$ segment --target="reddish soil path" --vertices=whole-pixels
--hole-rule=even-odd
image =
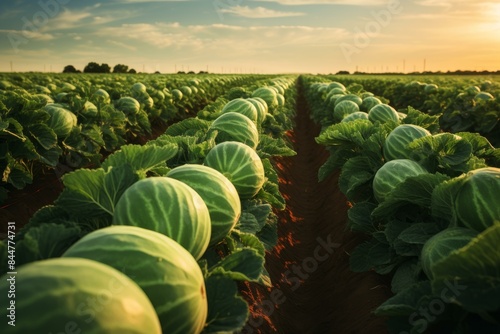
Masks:
[[[299,95],[295,129],[289,135],[297,153],[295,157],[277,159],[276,166],[281,179],[280,188],[287,201],[287,210],[278,213],[280,221],[278,229],[279,244],[266,258],[267,268],[273,283],[273,288],[267,289],[254,285],[248,285],[243,291],[244,297],[252,304],[252,316],[243,333],[368,333],[372,334],[387,333],[385,319],[373,316],[371,312],[391,295],[386,279],[374,273],[354,273],[349,270],[349,253],[362,241],[362,237],[347,230],[346,225],[348,203],[337,187],[338,174],[333,175],[319,184],[317,177],[318,169],[328,157],[328,152],[314,141],[320,130],[310,119],[303,97]]]
[[[38,209],[46,205],[52,204],[59,195],[62,190],[63,186],[60,180],[54,171],[50,170],[46,170],[36,176],[36,181],[32,184],[27,186],[23,189],[14,191],[9,193],[9,197],[6,202],[0,205],[0,216],[1,220],[0,229],[0,239],[2,239],[2,234],[6,235],[7,231],[7,222],[16,222],[16,231],[25,225]]]

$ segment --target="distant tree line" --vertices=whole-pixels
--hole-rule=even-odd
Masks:
[[[111,73],[111,67],[105,63],[99,64],[95,62],[90,62],[83,68],[83,73]],[[133,73],[133,74],[137,73],[135,69],[131,68],[131,69],[126,65],[122,64],[118,64],[113,67],[113,73]],[[63,68],[63,73],[82,73],[82,71],[78,70],[72,65],[68,65]]]
[[[210,72],[204,71],[200,71],[197,73],[193,71],[186,72],[184,71],[178,71],[177,74],[207,74]]]
[[[355,75],[374,75],[378,74],[385,75],[401,75],[405,74],[410,75],[491,75],[495,74],[496,75],[500,74],[500,70],[494,71],[476,71],[460,70],[455,71],[450,71],[444,72],[440,71],[432,72],[434,71],[414,72],[405,73],[397,72],[383,72],[379,73],[373,72],[362,72],[358,71],[351,74]],[[349,71],[339,71],[334,75],[349,75],[350,73]]]
[[[62,73],[120,73],[129,73],[134,74],[138,73],[135,69],[131,68],[129,70],[129,66],[122,64],[118,64],[113,67],[112,72],[110,66],[105,63],[100,64],[96,62],[89,62],[82,71],[76,68],[72,65],[68,65],[64,67]],[[189,75],[198,74],[202,75],[211,74],[207,71],[201,70],[197,72],[191,70],[186,72],[182,70],[175,72],[178,74],[184,75],[187,74]],[[154,74],[161,74],[160,71],[155,71]],[[344,74],[350,74],[346,70]]]
[[[96,62],[90,62],[83,68],[83,73],[127,73],[136,74],[136,69],[130,68],[126,65],[122,64],[118,64],[114,66],[112,72],[111,71],[111,67],[105,63],[99,64]],[[68,65],[64,67],[62,73],[82,73],[82,71],[77,69],[72,65]],[[177,74],[197,74],[193,71],[186,72],[182,71],[178,71]],[[208,74],[208,71],[199,71],[198,74]],[[158,71],[155,71],[154,74],[162,74]]]

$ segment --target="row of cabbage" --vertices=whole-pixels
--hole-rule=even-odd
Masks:
[[[387,77],[383,78],[348,76],[341,79],[346,85],[358,84],[371,92],[389,99],[394,107],[398,109],[410,106],[426,113],[440,117],[440,127],[444,130],[450,132],[459,132],[464,131],[477,132],[486,137],[496,148],[500,143],[500,86],[497,77],[472,76],[474,77],[435,76],[423,76]],[[329,80],[336,80],[335,77],[329,77]]]
[[[0,203],[6,199],[8,191],[20,189],[33,182],[34,173],[41,169],[55,169],[64,171],[85,166],[98,166],[105,155],[109,154],[128,142],[150,136],[153,126],[158,123],[165,124],[192,115],[232,87],[255,81],[258,76],[217,76],[187,77],[180,80],[173,76],[93,75],[75,75],[3,74],[0,81],[0,133],[2,153],[0,157],[0,169],[2,176],[0,187]]]
[[[197,117],[189,118],[169,126],[164,134],[144,145],[125,145],[105,159],[99,168],[91,169],[82,168],[63,175],[64,190],[54,204],[41,208],[15,237],[1,242],[2,273],[16,271],[14,309],[3,297],[0,313],[4,319],[19,313],[15,327],[3,321],[0,326],[2,333],[19,333],[77,331],[97,333],[207,333],[236,332],[242,329],[249,315],[249,306],[239,294],[237,282],[255,282],[271,286],[264,264],[265,251],[273,248],[277,240],[277,221],[274,211],[284,209],[285,202],[279,191],[278,178],[270,159],[275,156],[289,156],[295,154],[283,134],[294,126],[290,121],[295,113],[295,77],[284,76],[231,90],[232,100],[222,97],[199,112]],[[13,285],[6,274],[0,280],[0,293],[6,296]],[[15,252],[9,245],[15,241]]]
[[[346,87],[341,83],[310,76],[301,78],[306,86],[306,98],[315,120],[322,124],[322,131],[315,140],[328,149],[331,155],[319,172],[319,179],[323,180],[335,170],[340,170],[339,187],[350,203],[348,214],[348,225],[351,230],[368,235],[369,239],[357,247],[350,255],[351,269],[355,272],[374,271],[383,275],[390,275],[393,296],[375,310],[375,314],[389,317],[388,326],[391,333],[417,333],[430,332],[463,333],[467,332],[496,333],[500,327],[500,254],[498,246],[500,239],[500,152],[484,137],[477,133],[467,132],[448,133],[441,130],[438,116],[424,113],[413,108],[394,109],[389,100],[364,90],[358,83]]]

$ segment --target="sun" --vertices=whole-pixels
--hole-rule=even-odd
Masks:
[[[491,16],[499,21],[500,21],[500,3],[496,3],[498,4],[490,4],[491,10]]]
[[[500,31],[500,3],[488,3],[484,5],[481,11],[482,15],[481,14],[480,22],[478,26],[478,32],[485,33],[489,33],[493,36],[499,36],[498,32]]]
[[[491,20],[492,22],[490,23],[496,22],[500,22],[500,3],[488,3],[486,6],[485,11],[485,15],[488,19],[489,21]]]

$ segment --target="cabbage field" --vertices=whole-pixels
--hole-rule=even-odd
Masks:
[[[0,73],[0,217],[1,333],[376,333],[500,333],[500,81],[496,76],[195,74],[76,74]]]

